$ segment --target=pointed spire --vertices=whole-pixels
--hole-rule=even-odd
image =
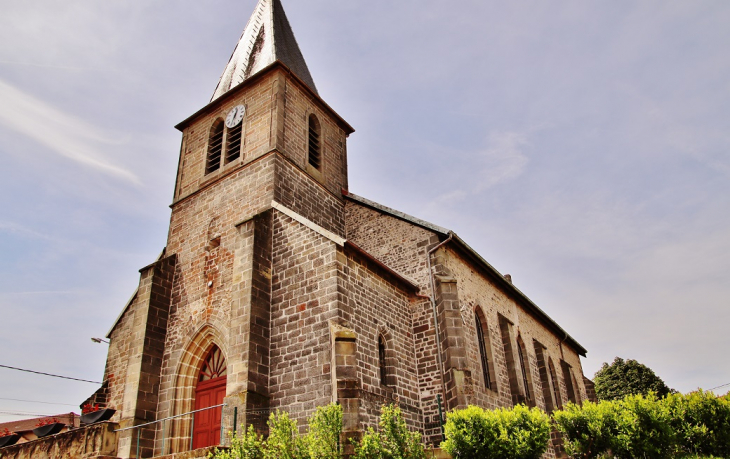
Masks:
[[[239,41],[222,75],[211,100],[215,100],[228,91],[277,60],[283,63],[316,93],[316,88],[283,9],[280,0],[259,0],[257,5],[245,28]]]

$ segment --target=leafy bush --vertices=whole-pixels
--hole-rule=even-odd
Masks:
[[[640,395],[629,396],[619,401],[604,401],[597,404],[587,402],[581,407],[569,404],[562,410],[553,413],[558,429],[563,433],[567,452],[574,458],[595,458],[605,454],[609,457],[632,458],[711,457],[730,457],[730,397],[717,398],[711,393],[699,391],[688,395],[672,394],[661,400],[652,394],[645,397]]]
[[[287,413],[278,411],[271,414],[268,421],[269,431],[269,436],[265,442],[264,455],[264,459],[302,459],[306,458],[306,451],[305,444],[299,433],[296,421],[291,419]]]
[[[271,414],[268,421],[269,431],[269,437],[265,440],[256,433],[252,425],[241,434],[231,434],[231,447],[226,450],[217,450],[208,456],[213,459],[338,459],[340,455],[340,448],[339,441],[342,430],[342,409],[340,405],[331,404],[324,407],[318,407],[316,411],[308,421],[309,429],[307,435],[302,438],[299,433],[296,421],[292,420],[286,412],[277,412]]]
[[[614,448],[614,444],[619,432],[617,404],[613,402],[602,401],[598,403],[586,402],[581,406],[568,403],[563,410],[554,412],[553,417],[557,425],[558,430],[562,432],[566,451],[573,458],[597,458]]]
[[[355,449],[354,459],[425,459],[426,455],[425,450],[421,442],[421,437],[420,433],[409,431],[403,418],[399,407],[391,405],[384,405],[381,409],[381,415],[379,423],[379,431],[375,432],[372,428],[369,428]]]
[[[264,455],[264,446],[262,437],[255,432],[253,425],[250,425],[248,430],[240,435],[231,433],[231,442],[230,449],[222,451],[216,450],[215,453],[209,454],[209,458],[222,459],[263,459]]]
[[[669,411],[665,405],[659,402],[655,395],[651,393],[647,396],[637,395],[628,396],[618,402],[618,433],[614,447],[614,453],[619,457],[631,458],[662,459],[670,457],[676,442],[675,435],[671,428]]]
[[[675,394],[669,396],[665,401],[671,417],[670,424],[676,434],[679,452],[708,455],[715,455],[721,457],[730,457],[730,399],[723,397],[718,398],[711,393],[700,390],[687,395]]]
[[[550,436],[550,419],[544,412],[536,408],[530,409],[521,404],[509,409],[503,408],[487,411],[475,406],[470,406],[466,409],[453,411],[447,414],[447,422],[445,428],[446,440],[440,446],[455,458],[525,459],[538,459],[547,449]]]
[[[343,414],[342,407],[337,404],[331,404],[324,407],[318,407],[316,412],[309,420],[309,431],[305,438],[305,442],[310,459],[336,459],[340,457],[340,438],[342,431],[342,424]]]

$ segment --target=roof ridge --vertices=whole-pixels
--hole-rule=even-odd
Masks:
[[[443,235],[448,235],[450,230],[434,224],[389,207],[350,192],[343,190],[343,195],[347,198],[371,208],[391,215],[397,218]]]

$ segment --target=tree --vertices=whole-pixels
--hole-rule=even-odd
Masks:
[[[601,368],[594,376],[595,389],[598,400],[619,400],[628,395],[647,395],[651,391],[659,397],[664,397],[673,392],[651,369],[635,360],[630,359],[625,361],[617,356],[612,364],[604,363]]]

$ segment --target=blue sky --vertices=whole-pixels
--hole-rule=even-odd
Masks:
[[[350,188],[353,192],[455,231],[589,349],[583,370],[590,378],[603,362],[619,356],[647,364],[672,387],[682,391],[730,384],[730,365],[725,353],[730,343],[730,167],[730,4],[723,1],[675,1],[438,2],[431,0],[380,1],[284,0],[286,11],[321,96],[358,131],[348,139]],[[165,244],[180,138],[173,126],[207,103],[256,1],[91,0],[15,2],[0,0],[0,270],[1,364],[94,380],[102,378],[106,349],[88,338],[105,334],[138,282],[138,269],[154,260]],[[19,418],[7,412],[54,414],[71,410],[97,387],[0,369],[0,421]],[[54,405],[14,401],[10,398],[58,403]]]

